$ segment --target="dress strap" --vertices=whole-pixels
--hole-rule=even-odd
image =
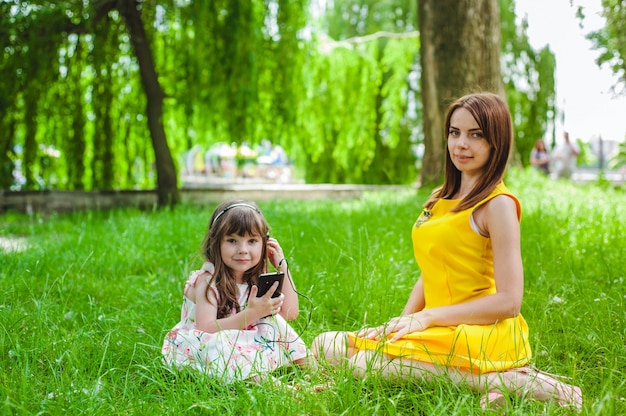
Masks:
[[[475,206],[471,208],[472,213],[480,207],[484,205],[490,201],[497,196],[501,195],[505,195],[509,197],[514,201],[516,205],[518,221],[521,220],[522,213],[521,206],[518,198],[512,193],[506,187],[502,181],[494,189],[491,194],[481,201],[478,202]]]

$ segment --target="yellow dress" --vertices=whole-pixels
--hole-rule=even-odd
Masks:
[[[413,227],[412,235],[415,257],[421,269],[425,296],[425,309],[467,302],[496,292],[491,240],[480,235],[472,229],[470,218],[473,211],[497,195],[504,194],[511,196],[517,204],[519,218],[521,218],[521,207],[517,198],[510,193],[504,184],[500,183],[489,196],[472,207],[460,212],[450,212],[461,200],[439,200],[432,208],[430,218],[426,219],[424,212]],[[521,314],[513,318],[506,319],[490,325],[467,325],[432,327],[420,332],[411,333],[392,343],[387,340],[381,342],[363,339],[350,335],[357,349],[374,350],[393,356],[457,368],[476,373],[499,371],[526,365],[531,360],[531,350],[528,341],[528,327]]]

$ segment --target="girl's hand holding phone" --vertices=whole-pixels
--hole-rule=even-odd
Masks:
[[[284,301],[284,296],[282,293],[277,297],[272,298],[272,296],[278,288],[278,282],[275,282],[263,296],[258,296],[258,287],[255,285],[252,286],[248,300],[248,308],[252,313],[258,312],[258,317],[265,317],[278,314]]]

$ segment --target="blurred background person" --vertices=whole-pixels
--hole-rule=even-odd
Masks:
[[[536,141],[536,142],[531,152],[530,158],[530,162],[533,167],[541,171],[547,175],[551,174],[550,173],[550,167],[551,159],[549,154],[545,146],[545,142],[541,139]]]
[[[564,141],[555,147],[552,157],[555,163],[555,169],[557,178],[566,179],[570,179],[576,165],[576,160],[581,151],[576,144],[570,142],[569,136],[569,132],[564,132]]]

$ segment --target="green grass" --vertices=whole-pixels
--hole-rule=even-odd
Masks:
[[[160,350],[164,335],[179,319],[182,285],[191,270],[201,265],[198,249],[214,206],[180,206],[173,210],[146,212],[130,209],[45,216],[8,213],[0,217],[0,238],[24,238],[24,250],[0,250],[0,415],[11,414],[260,414],[296,415],[353,414],[407,415],[480,414],[479,397],[465,388],[440,380],[427,383],[416,380],[398,383],[374,378],[359,381],[343,370],[330,371],[335,387],[319,393],[286,391],[266,383],[256,385],[245,382],[226,385],[187,371],[173,372],[161,365]],[[550,181],[530,172],[511,172],[506,182],[523,203],[522,238],[526,290],[522,312],[529,324],[535,364],[541,369],[572,377],[585,395],[584,414],[611,415],[626,414],[626,302],[624,251],[626,244],[626,195],[622,189]],[[428,193],[408,190],[403,193],[369,193],[359,200],[259,202],[285,252],[299,290],[311,298],[313,306],[303,299],[301,317],[293,324],[308,344],[321,331],[359,328],[363,323],[378,324],[400,312],[419,272],[412,254],[410,230]],[[507,414],[568,414],[552,405],[520,400],[506,410]],[[287,368],[277,375],[295,383],[311,376],[311,382],[323,381],[321,376]],[[309,310],[313,318],[307,326]]]

